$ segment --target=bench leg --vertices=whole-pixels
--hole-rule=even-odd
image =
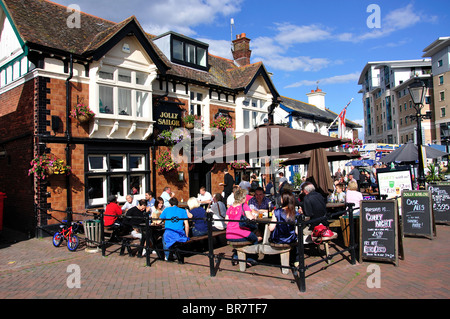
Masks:
[[[126,239],[122,239],[121,249],[120,250],[120,254],[118,255],[123,256],[124,254],[125,248],[127,244],[127,243]]]
[[[280,255],[281,265],[284,266],[289,266],[290,252],[288,251],[289,252],[281,253]],[[282,268],[282,273],[285,274],[289,274],[289,268]]]
[[[324,244],[325,248],[326,257],[327,259],[329,255],[329,246],[328,242],[325,242]],[[327,260],[327,264],[329,264],[332,262],[328,259]]]
[[[243,251],[239,251],[237,252],[238,258],[239,260],[243,260],[244,261],[239,261],[239,265],[240,271],[245,272],[246,270],[246,253],[242,252]]]

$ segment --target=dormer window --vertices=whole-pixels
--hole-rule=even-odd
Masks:
[[[154,42],[169,59],[174,63],[207,71],[208,65],[208,44],[195,40],[173,32],[169,32],[154,39]]]

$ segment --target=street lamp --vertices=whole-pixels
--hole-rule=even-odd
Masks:
[[[410,116],[416,119],[417,123],[417,136],[418,158],[419,164],[418,173],[418,177],[419,189],[424,190],[425,188],[425,181],[424,166],[422,152],[422,129],[421,122],[422,118],[430,118],[431,113],[427,112],[426,116],[421,114],[421,110],[423,106],[423,101],[425,96],[426,90],[426,86],[424,82],[417,78],[415,78],[413,82],[408,87],[409,92],[412,100],[414,104],[414,107],[416,112],[415,116]]]

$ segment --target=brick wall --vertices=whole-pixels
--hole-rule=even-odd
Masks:
[[[27,81],[23,84],[0,95],[0,142],[7,153],[6,157],[0,159],[0,192],[6,193],[7,197],[4,202],[4,227],[23,231],[34,235],[35,220],[34,216],[33,177],[28,175],[28,171],[30,167],[29,163],[33,157],[33,137],[34,103],[35,85],[36,79]]]

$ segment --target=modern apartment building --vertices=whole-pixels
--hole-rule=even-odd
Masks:
[[[445,146],[448,142],[450,135],[450,110],[449,106],[450,94],[450,37],[440,37],[423,50],[424,54],[423,57],[429,57],[432,61],[432,79],[434,87],[434,111],[433,109],[435,123],[437,142]]]
[[[414,107],[408,91],[408,84],[415,78],[420,78],[426,83],[427,87],[426,97],[422,111],[423,114],[432,109],[433,91],[433,87],[431,79],[431,61],[427,59],[388,61],[368,62],[361,73],[358,84],[362,86],[361,92],[363,96],[365,131],[365,143],[376,143],[399,144],[405,143],[410,140],[417,141],[417,123],[408,116],[415,114]],[[422,120],[422,139],[423,143],[432,143],[435,139],[435,133],[431,126],[432,120]]]

